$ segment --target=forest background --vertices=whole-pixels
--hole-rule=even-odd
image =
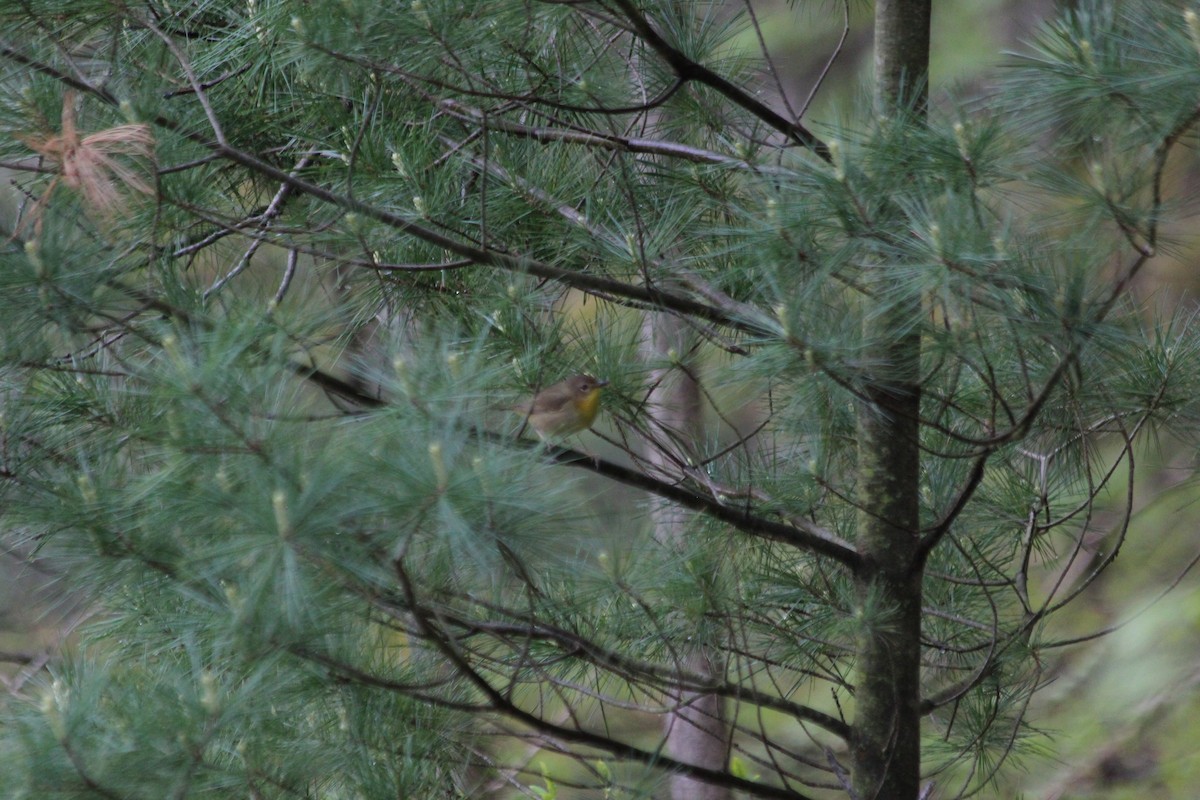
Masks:
[[[1063,640],[1107,630],[1107,634],[1052,652],[1029,703],[1021,750],[982,792],[987,796],[1122,798],[1146,796],[1187,797],[1200,780],[1200,757],[1192,746],[1200,697],[1200,582],[1188,569],[1200,550],[1200,509],[1196,503],[1194,442],[1175,430],[1137,443],[1138,483],[1126,485],[1119,478],[1099,494],[1089,536],[1080,534],[1087,558],[1072,569],[1073,578],[1105,554],[1105,540],[1129,499],[1135,535],[1078,602],[1055,619],[1054,635]],[[777,106],[780,88],[795,105],[823,80],[804,119],[834,123],[868,95],[872,69],[871,8],[852,2],[849,28],[843,31],[840,7],[831,3],[803,5],[754,3],[764,41],[780,81],[763,79],[761,97]],[[930,68],[931,113],[983,107],[1013,59],[1006,51],[1025,51],[1040,24],[1075,5],[1041,0],[983,0],[935,7]],[[7,546],[0,600],[0,651],[6,655],[4,678],[15,697],[39,685],[73,647],[81,627],[103,621],[105,613],[73,590],[71,573],[52,557],[39,564],[25,541]],[[1200,247],[1188,203],[1199,175],[1191,152],[1172,163],[1165,183],[1185,202],[1163,235],[1171,243],[1147,262],[1127,288],[1127,299],[1146,319],[1188,315],[1200,283]],[[647,522],[643,511],[631,522],[610,509],[630,506],[637,494],[590,477],[557,501],[579,511],[553,523],[577,518],[587,540],[609,544],[587,549],[587,559],[618,558],[627,531]],[[611,369],[632,351],[638,330],[596,330],[604,324],[592,301],[573,294],[557,298],[563,319],[555,333],[585,331],[618,339],[591,355],[575,333],[574,344],[552,354],[557,368]],[[255,268],[239,283],[247,293],[268,299],[276,289],[275,278],[291,269],[286,251],[268,246],[253,255]],[[20,172],[11,172],[12,188],[4,214],[14,235],[30,235],[16,220],[29,218],[38,201]],[[712,402],[728,410],[730,428],[752,427],[761,416],[761,398],[734,394],[721,394]],[[624,441],[613,417],[602,416],[597,427],[610,441],[583,434],[579,447],[616,459]],[[615,380],[608,413],[634,417],[637,377],[632,370]],[[516,368],[530,390],[549,378],[533,377],[541,352]],[[473,353],[445,345],[452,375],[456,358],[486,373]],[[697,363],[697,370],[725,370],[728,354],[708,352]],[[748,26],[732,45],[752,54],[760,49],[756,32]],[[231,264],[202,264],[195,275],[220,282]],[[323,297],[320,281],[305,285],[301,279],[291,297]],[[488,427],[503,427],[503,415],[487,409]],[[521,379],[496,379],[516,397]],[[552,779],[525,781],[547,793]],[[760,768],[740,766],[742,779]],[[498,797],[510,789],[492,787]]]

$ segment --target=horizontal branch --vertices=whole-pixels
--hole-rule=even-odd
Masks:
[[[716,499],[658,479],[637,470],[578,451],[565,448],[553,448],[546,454],[554,463],[585,469],[631,487],[638,488],[688,509],[699,512],[729,525],[739,531],[804,549],[829,557],[852,569],[859,568],[860,558],[853,545],[820,526],[801,519],[792,519],[792,524],[777,522],[755,514],[744,504],[733,506]],[[540,448],[540,444],[529,442],[529,449]]]
[[[486,114],[481,110],[452,99],[444,99],[436,103],[438,107],[460,120],[478,125],[491,131],[499,131],[541,142],[561,142],[609,150],[677,158],[691,162],[759,169],[757,165],[751,165],[744,159],[682,143],[645,138],[627,137],[596,131],[524,125]]]

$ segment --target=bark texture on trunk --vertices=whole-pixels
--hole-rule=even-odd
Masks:
[[[871,283],[880,306],[864,322],[865,341],[877,343],[871,361],[882,366],[860,406],[858,430],[858,500],[857,544],[864,563],[856,575],[858,599],[865,621],[860,639],[851,748],[853,792],[860,799],[916,800],[920,789],[920,645],[923,565],[918,551],[920,479],[919,429],[921,340],[911,323],[921,315],[921,297],[896,300],[888,273],[900,265],[880,263]],[[877,0],[875,24],[876,107],[882,118],[898,118],[903,113],[924,114],[928,73],[931,0]]]

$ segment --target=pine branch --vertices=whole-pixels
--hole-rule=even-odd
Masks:
[[[687,509],[701,512],[742,532],[801,548],[829,557],[854,570],[861,566],[860,558],[851,544],[818,525],[799,518],[789,518],[794,524],[775,522],[753,514],[748,506],[732,506],[648,475],[579,451],[563,448],[555,448],[546,453],[553,462],[594,472],[626,485],[644,490]],[[529,443],[528,449],[539,448],[539,444]]]
[[[414,586],[400,557],[393,565],[420,634],[434,645],[446,660],[484,696],[494,711],[523,724],[551,739],[592,747],[619,757],[694,777],[703,781],[747,792],[750,796],[788,800],[809,800],[804,794],[738,777],[726,771],[684,763],[656,751],[645,750],[598,733],[557,724],[522,709],[496,688],[470,664],[453,639],[438,627],[436,615],[426,613],[417,598]]]
[[[771,331],[758,323],[732,316],[717,307],[649,285],[636,285],[605,277],[558,267],[544,262],[466,243],[414,222],[397,213],[334,191],[296,176],[228,143],[218,127],[214,128],[216,141],[187,128],[168,116],[160,114],[154,117],[153,124],[208,149],[211,153],[289,188],[350,212],[357,213],[482,266],[489,266],[520,274],[529,274],[589,293],[629,302],[636,307],[660,309],[691,316],[757,336],[771,335]],[[48,65],[41,64],[0,43],[0,56],[45,73],[114,107],[120,104],[107,90],[81,83]],[[202,100],[206,97],[197,80],[195,95]],[[215,122],[215,112],[209,112]]]
[[[806,706],[791,702],[781,697],[760,692],[753,687],[721,681],[712,676],[686,672],[677,667],[668,668],[654,663],[639,661],[610,648],[606,648],[576,633],[534,618],[513,622],[500,622],[470,619],[440,609],[435,613],[439,620],[463,630],[464,634],[483,633],[494,636],[505,635],[557,644],[566,654],[581,654],[597,666],[618,673],[623,680],[634,681],[649,679],[664,683],[672,688],[718,695],[771,709],[815,724],[844,740],[852,734],[849,727],[839,719]],[[475,597],[474,601],[494,612],[517,617],[511,610],[494,606]],[[434,615],[433,609],[426,609],[422,613]],[[394,613],[394,607],[384,606]]]
[[[798,122],[789,121],[751,95],[710,69],[692,60],[662,37],[630,0],[612,0],[621,9],[633,30],[672,68],[681,80],[697,82],[708,86],[798,144],[808,148],[823,160],[832,164],[832,155],[828,146]]]

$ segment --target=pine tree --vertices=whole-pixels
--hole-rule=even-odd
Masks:
[[[1200,22],[1170,2],[1085,3],[1044,26],[984,104],[927,95],[929,0],[878,2],[876,99],[832,122],[763,98],[772,68],[738,36],[759,32],[757,15],[676,0],[149,3],[0,1],[0,149],[21,193],[0,254],[0,447],[5,539],[95,612],[79,640],[6,700],[0,734],[0,784],[9,798],[649,797],[706,787],[713,797],[874,797],[961,796],[994,783],[1012,758],[1042,747],[1024,713],[1063,644],[1046,623],[1083,594],[1131,536],[1135,454],[1148,433],[1195,434],[1200,354],[1189,318],[1146,312],[1133,288],[1181,211],[1171,174],[1200,120]],[[576,372],[609,380],[595,433],[542,442],[511,407]],[[1118,521],[1097,554],[1083,547],[1098,512]]]

